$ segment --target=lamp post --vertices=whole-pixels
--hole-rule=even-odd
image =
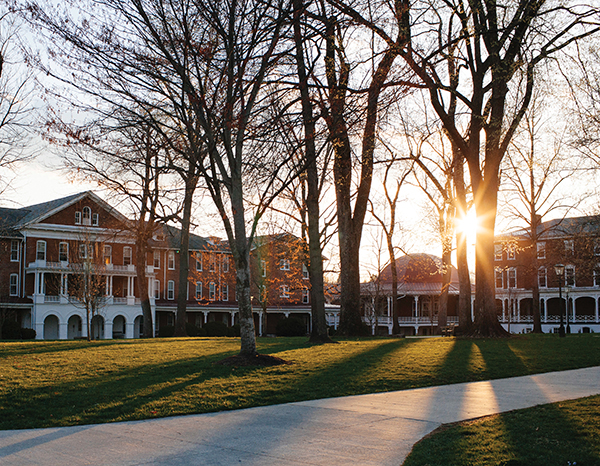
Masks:
[[[555,264],[555,273],[558,279],[559,287],[560,316],[559,337],[565,337],[565,330],[563,318],[563,311],[562,288],[562,283],[564,276],[565,266],[562,264]]]
[[[568,284],[565,286],[566,296],[566,313],[565,311],[566,317],[566,333],[569,334],[571,333],[570,322],[570,304],[569,293],[571,290],[569,285]]]

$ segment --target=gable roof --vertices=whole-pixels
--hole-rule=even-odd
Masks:
[[[580,235],[600,235],[600,215],[592,216],[568,217],[546,221],[539,224],[537,229],[539,239],[547,239],[565,237]],[[515,238],[526,239],[530,237],[530,232],[528,228],[522,228],[497,236],[497,240]]]

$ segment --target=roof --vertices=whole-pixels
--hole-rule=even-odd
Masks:
[[[547,239],[563,237],[570,237],[580,235],[600,235],[600,215],[592,216],[568,217],[546,221],[539,224],[537,230],[539,239]],[[525,239],[530,237],[530,228],[521,228],[502,235],[498,235],[497,239],[521,238]]]
[[[442,259],[434,255],[422,253],[408,254],[396,259],[397,278],[399,284],[417,283],[421,284],[428,283],[432,283],[441,284],[443,280],[442,269]],[[391,284],[392,278],[391,263],[383,269],[378,279],[380,284]],[[455,268],[451,265],[452,269],[451,282],[458,283],[458,276]]]

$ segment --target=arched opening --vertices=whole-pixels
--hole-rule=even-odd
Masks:
[[[96,340],[100,339],[104,339],[104,319],[101,315],[96,315],[92,318],[91,325],[91,330],[92,336],[91,334],[92,339]]]
[[[68,320],[67,339],[73,339],[78,338],[82,336],[82,320],[80,316],[76,315],[72,315]]]
[[[561,315],[561,312],[564,315],[566,307],[566,303],[564,297],[562,300],[562,305],[560,299],[556,297],[547,300],[547,315],[550,316],[557,316],[557,317]]]
[[[44,325],[43,338],[46,340],[53,340],[59,338],[59,321],[57,315],[48,315],[44,321]]]
[[[577,316],[595,316],[595,300],[590,297],[580,297],[575,300],[575,312]]]
[[[143,335],[143,316],[139,315],[135,318],[134,323],[134,338],[141,338]]]
[[[113,320],[113,327],[112,338],[115,339],[125,338],[125,324],[126,322],[124,316],[120,315],[117,315]]]

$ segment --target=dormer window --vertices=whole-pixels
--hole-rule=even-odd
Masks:
[[[75,213],[75,224],[77,225],[81,225],[82,221],[82,212],[78,211],[76,212]]]
[[[99,226],[99,214],[97,213],[93,213],[92,216],[92,226]]]
[[[91,219],[92,215],[91,208],[87,206],[83,208],[82,213],[82,221],[83,225],[91,225]]]

